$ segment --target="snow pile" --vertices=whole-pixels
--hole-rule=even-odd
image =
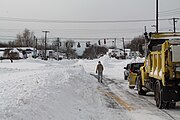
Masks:
[[[107,108],[105,100],[98,90],[98,84],[96,79],[84,70],[82,61],[76,60],[63,60],[58,62],[56,61],[44,61],[38,60],[28,59],[24,60],[14,61],[14,63],[10,63],[10,61],[2,61],[0,69],[1,76],[0,87],[0,118],[4,120],[6,119],[11,120],[60,120],[89,120],[94,119],[101,120],[99,119],[108,120],[115,117],[118,120],[119,116],[114,114],[113,110]],[[96,62],[94,59],[94,63]]]
[[[110,58],[107,56],[101,57],[103,58],[92,60],[65,60],[57,61],[53,60],[45,61],[29,58],[25,60],[16,60],[12,63],[8,60],[3,60],[0,64],[0,72],[1,76],[0,85],[0,119],[3,120],[112,120],[127,120],[160,119],[157,115],[151,116],[156,109],[153,105],[154,110],[150,112],[148,103],[143,103],[138,99],[134,100],[129,98],[131,96],[128,96],[129,92],[133,92],[128,90],[128,82],[123,79],[124,73],[123,74],[124,69],[123,69],[125,65],[133,60],[119,60]],[[112,92],[116,93],[125,102],[133,103],[137,105],[136,106],[132,104],[132,107],[140,106],[142,104],[148,105],[147,107],[148,109],[141,110],[141,108],[137,110],[131,111],[127,111],[123,105],[117,104],[111,97],[107,97],[107,94]],[[95,77],[95,69],[98,61],[101,61],[105,68],[104,72],[104,76],[110,79],[112,83],[107,86],[102,86],[104,85],[98,83]]]
[[[131,62],[133,60],[128,59],[130,60],[118,60],[114,58],[109,58],[109,56],[107,55],[104,56],[98,59],[92,60],[80,60],[75,64],[79,65],[83,65],[84,69],[85,67],[86,72],[93,74],[95,74],[96,65],[98,64],[98,61],[101,61],[102,65],[103,63],[104,68],[104,72],[103,72],[105,77],[107,77],[107,76],[112,79],[123,79],[124,75],[124,68],[126,65],[127,64]]]

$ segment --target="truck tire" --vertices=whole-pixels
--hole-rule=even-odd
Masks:
[[[167,102],[166,104],[166,108],[169,109],[170,108],[174,109],[176,106],[176,102]]]
[[[170,102],[169,107],[170,108],[171,108],[175,109],[176,105],[176,102]]]
[[[138,94],[141,95],[146,95],[146,93],[142,88],[142,83],[141,76],[137,76],[137,80],[138,82],[137,86]]]
[[[161,108],[164,106],[163,97],[162,99],[162,94],[163,90],[162,89],[162,85],[160,81],[158,80],[155,84],[155,97],[156,105],[159,109],[163,109]]]

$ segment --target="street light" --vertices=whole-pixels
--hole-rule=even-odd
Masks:
[[[45,51],[44,54],[45,52],[44,56],[44,60],[47,60],[46,53],[46,45],[47,33],[49,33],[49,31],[45,30],[47,31],[41,31],[45,33],[45,48],[44,49]]]
[[[36,36],[34,36],[33,47],[33,57],[36,58],[37,56],[37,40]]]

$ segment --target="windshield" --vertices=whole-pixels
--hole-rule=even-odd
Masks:
[[[134,72],[135,72],[140,69],[140,67],[144,65],[144,63],[135,63],[131,65],[131,71]]]

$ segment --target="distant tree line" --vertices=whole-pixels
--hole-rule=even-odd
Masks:
[[[102,45],[92,44],[88,43],[86,46],[85,50],[82,56],[78,56],[75,50],[75,47],[72,47],[76,44],[75,43],[73,40],[69,40],[62,42],[59,41],[59,39],[52,41],[52,44],[48,45],[47,43],[46,47],[47,46],[46,50],[50,49],[55,51],[57,52],[61,52],[65,53],[68,59],[76,58],[78,57],[92,59],[97,58],[107,53],[108,51],[108,47]],[[29,29],[25,29],[23,32],[16,35],[16,39],[14,41],[10,41],[7,43],[0,43],[0,47],[35,47],[39,50],[44,50],[45,42],[44,43],[44,38],[39,39],[37,43],[36,39],[37,40],[34,35],[34,32],[30,31]],[[143,44],[144,44],[144,37],[142,36],[141,36],[134,38],[131,42],[131,43],[126,45],[126,48],[130,48],[133,50],[139,50],[139,46]],[[79,42],[77,45],[77,47],[81,47]]]

